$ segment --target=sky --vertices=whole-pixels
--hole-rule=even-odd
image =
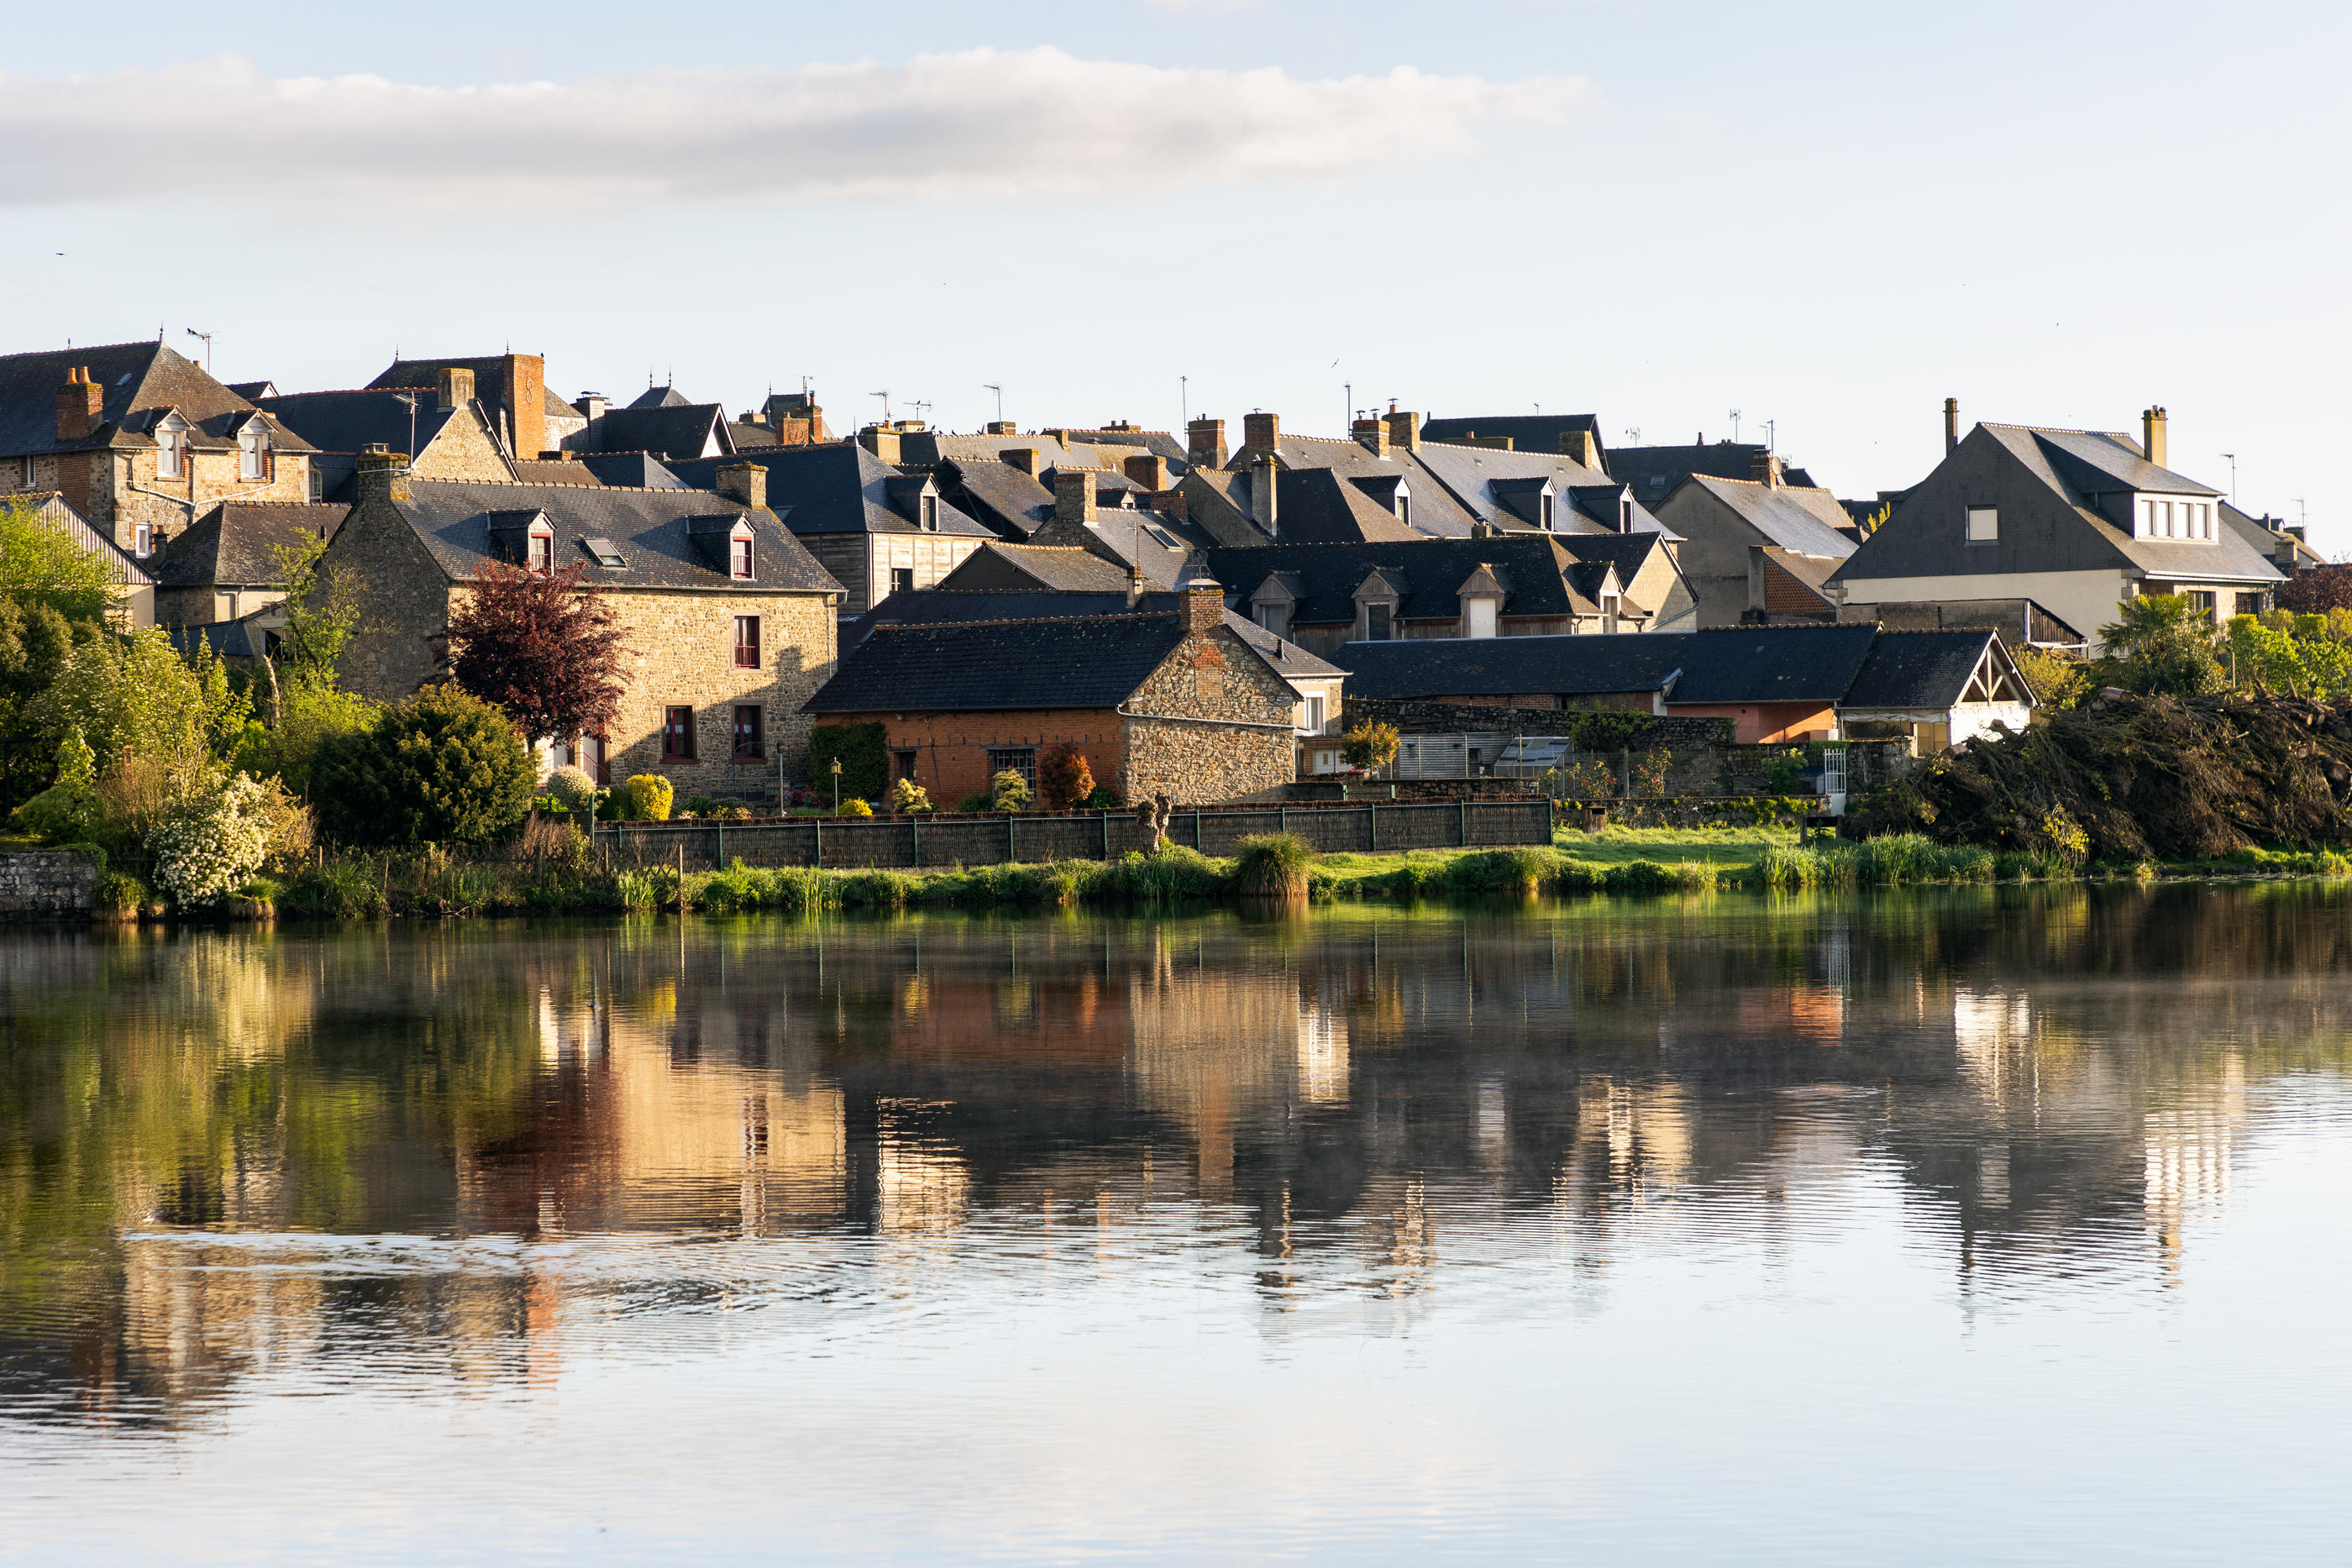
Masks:
[[[2309,522],[2320,549],[2352,554],[2352,473],[2341,460],[2351,98],[2340,81],[2352,13],[2315,5],[1715,5],[1633,0],[1499,0],[1452,6],[1312,0],[1094,0],[1088,4],[528,5],[411,0],[397,9],[126,4],[13,18],[0,110],[0,352],[164,335],[229,380],[272,379],[284,392],[362,385],[397,353],[542,352],[554,388],[628,398],[654,379],[739,411],[808,378],[837,430],[890,413],[967,431],[1002,412],[1025,429],[1127,419],[1153,427],[1271,409],[1289,430],[1338,435],[1350,410],[1394,403],[1438,416],[1594,412],[1610,444],[1763,437],[1845,497],[1912,485],[1940,458],[1944,397],[1974,419],[2137,432],[2143,407],[2168,409],[2172,467],[2227,490],[2250,510]]]

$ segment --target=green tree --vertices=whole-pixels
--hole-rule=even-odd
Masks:
[[[113,604],[112,563],[43,516],[40,507],[21,497],[0,502],[0,593],[23,604],[45,604],[68,621],[103,622]]]
[[[2226,676],[2216,653],[2217,636],[2209,614],[2186,595],[2149,594],[2122,601],[2117,621],[2101,629],[2100,635],[2108,651],[2103,663],[2113,685],[2144,695],[2196,695],[2217,691],[2226,685]]]
[[[536,766],[520,734],[501,709],[454,686],[435,687],[386,709],[368,729],[332,736],[322,745],[310,768],[312,800],[329,831],[347,842],[477,842],[492,837],[520,823],[529,810],[536,782]]]
[[[1393,762],[1401,744],[1401,736],[1394,726],[1376,722],[1363,725],[1349,731],[1343,736],[1343,755],[1352,767],[1375,772]]]
[[[2063,710],[2073,707],[2092,690],[2089,667],[2081,661],[2053,651],[2029,647],[2018,651],[2014,660],[2039,704],[2045,709]]]
[[[47,690],[30,704],[29,714],[49,734],[79,729],[97,757],[101,773],[114,768],[127,750],[176,758],[224,756],[240,737],[251,706],[246,695],[235,689],[220,660],[200,643],[191,659],[182,660],[165,630],[150,627],[119,638],[101,638],[75,646]]]
[[[268,724],[248,724],[235,754],[238,768],[263,777],[276,777],[295,792],[308,794],[311,763],[330,738],[369,729],[377,716],[378,706],[340,685],[339,661],[358,627],[358,611],[334,580],[318,570],[325,541],[313,539],[295,547],[276,547],[273,551],[288,595],[281,606],[287,621],[260,667],[266,685]]]

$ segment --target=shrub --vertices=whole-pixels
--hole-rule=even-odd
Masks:
[[[1187,846],[1168,844],[1154,857],[1130,851],[1118,864],[1106,868],[1096,883],[1106,895],[1139,904],[1213,897],[1225,890],[1227,878],[1217,863]]]
[[[1394,726],[1375,722],[1349,730],[1343,737],[1343,756],[1351,766],[1372,772],[1386,767],[1395,760],[1402,738]]]
[[[57,749],[58,781],[17,808],[9,820],[16,831],[52,843],[87,839],[98,831],[104,819],[104,806],[95,787],[95,758],[78,728],[70,730]]]
[[[1443,883],[1450,892],[1532,894],[1555,873],[1559,858],[1551,852],[1539,847],[1527,846],[1492,850],[1458,856],[1444,867]]]
[[[931,811],[932,806],[926,790],[910,779],[901,778],[891,785],[887,799],[888,808],[892,813],[901,815]]]
[[[852,798],[844,802],[841,810],[841,815],[857,818],[871,818],[874,814],[871,806],[863,799]]]
[[[525,736],[542,737],[601,732],[616,717],[624,685],[621,665],[625,642],[614,613],[593,584],[583,585],[584,564],[549,573],[532,573],[509,563],[492,561],[476,572],[472,592],[452,608],[447,625],[447,667],[456,684],[501,708]]]
[[[840,789],[844,797],[879,798],[887,787],[887,761],[884,727],[879,722],[856,725],[822,724],[812,728],[809,744],[809,773],[821,788],[829,783],[833,760],[841,762]]]
[[[313,764],[313,799],[331,831],[346,842],[417,841],[466,842],[484,841],[519,823],[529,809],[537,773],[530,750],[500,709],[455,687],[430,688],[386,710],[370,730],[332,737]]]
[[[1118,809],[1120,802],[1116,793],[1108,786],[1097,785],[1081,804],[1087,810],[1106,810]]]
[[[1567,733],[1574,747],[1580,750],[1606,751],[1636,749],[1662,727],[1656,716],[1628,711],[1602,710],[1578,714],[1567,721]]]
[[[1316,857],[1305,841],[1293,833],[1277,833],[1243,838],[1236,846],[1234,884],[1238,892],[1252,895],[1290,897],[1303,896],[1307,891],[1307,870]]]
[[[1018,772],[1007,768],[994,775],[991,782],[991,810],[1002,812],[1015,812],[1026,809],[1031,802],[1032,793],[1028,784]]]
[[[242,773],[232,779],[225,789],[157,828],[148,838],[159,885],[182,905],[210,904],[229,896],[261,868],[271,850],[271,808],[268,789],[260,781]]]
[[[1095,785],[1086,756],[1075,747],[1064,743],[1045,749],[1037,758],[1038,789],[1044,804],[1052,810],[1070,810],[1084,801],[1094,792]]]
[[[150,899],[149,890],[136,878],[121,872],[108,872],[98,878],[92,893],[92,906],[95,913],[119,916],[135,915]]]
[[[662,775],[642,775],[630,776],[621,788],[626,798],[626,812],[629,820],[661,821],[670,819],[675,791],[669,780]]]
[[[183,661],[163,628],[151,626],[121,638],[103,639],[82,645],[68,658],[46,693],[33,706],[32,716],[55,733],[78,728],[91,747],[101,773],[110,768],[127,747],[179,758],[224,755],[241,737],[251,707],[247,695],[231,685],[225,668],[205,644],[199,644],[192,659]]]
[[[596,806],[607,793],[583,769],[568,765],[553,769],[543,787],[546,793],[563,804],[572,816],[583,821],[594,815]]]
[[[338,860],[298,874],[288,883],[278,902],[283,912],[317,918],[336,919],[378,918],[389,913],[379,868],[370,863]]]
[[[992,798],[989,794],[977,792],[965,797],[960,801],[957,810],[967,813],[985,813],[994,809]]]

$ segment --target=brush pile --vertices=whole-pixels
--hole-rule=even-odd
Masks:
[[[1968,843],[2072,862],[2220,859],[2256,847],[2305,846],[2352,841],[2352,706],[2231,692],[2188,698],[2132,695],[2113,690],[2077,709],[2050,712],[2024,732],[1973,739],[1890,787],[1870,804],[1861,826],[1868,833],[1920,831],[1948,843]]]

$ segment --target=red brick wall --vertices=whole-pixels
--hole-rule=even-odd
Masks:
[[[966,796],[987,792],[991,779],[986,755],[992,747],[1076,746],[1086,757],[1096,785],[1118,790],[1122,762],[1121,720],[1112,710],[1055,710],[1039,712],[921,714],[825,715],[824,723],[882,723],[889,752],[912,751],[917,754],[915,778],[938,810],[952,810]]]
[[[1805,702],[1749,705],[1689,705],[1668,702],[1667,714],[1679,717],[1729,717],[1735,721],[1735,742],[1749,744],[1767,744],[1796,740],[1810,733],[1826,733],[1835,727],[1834,710],[1830,706]]]

